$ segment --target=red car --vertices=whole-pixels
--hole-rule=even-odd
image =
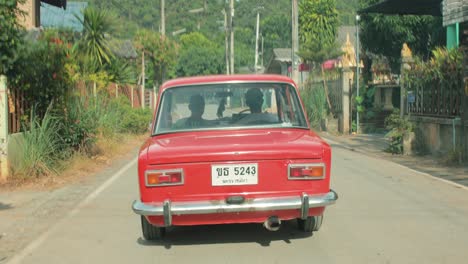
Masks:
[[[331,150],[329,145],[310,129],[297,89],[292,80],[284,76],[272,75],[233,75],[184,78],[168,81],[161,87],[151,134],[139,151],[138,169],[140,198],[133,203],[133,211],[141,216],[143,237],[148,241],[164,237],[166,227],[217,224],[246,223],[263,223],[268,230],[279,230],[282,221],[297,219],[299,228],[305,232],[318,231],[322,222],[325,206],[335,203],[337,195],[330,187]]]

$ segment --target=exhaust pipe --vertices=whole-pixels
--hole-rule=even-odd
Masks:
[[[266,229],[270,231],[278,231],[280,228],[281,224],[281,220],[276,216],[271,216],[263,224]]]

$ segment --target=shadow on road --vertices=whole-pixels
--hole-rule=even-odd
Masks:
[[[6,210],[11,209],[14,207],[10,205],[12,204],[7,204],[0,202],[0,210]]]
[[[172,246],[191,245],[234,243],[247,243],[254,242],[264,247],[268,247],[272,241],[283,241],[288,245],[295,239],[304,239],[312,235],[298,230],[296,221],[284,221],[280,230],[275,232],[268,231],[260,224],[237,224],[215,225],[196,226],[186,227],[172,227],[168,229],[165,238],[160,241],[146,241],[141,237],[137,239],[137,243],[144,246],[163,246],[167,249],[171,249]]]

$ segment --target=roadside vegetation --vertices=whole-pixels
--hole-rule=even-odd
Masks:
[[[16,1],[6,1],[15,3],[2,10],[2,15],[10,19],[2,20],[2,25],[10,31],[8,37],[14,37],[14,45],[3,43],[0,47],[2,54],[1,73],[8,77],[8,87],[11,91],[10,111],[15,111],[21,116],[20,125],[20,136],[16,137],[15,157],[10,164],[12,175],[11,180],[20,182],[59,175],[78,159],[84,162],[103,156],[107,156],[116,149],[115,145],[124,145],[128,140],[147,133],[147,128],[152,116],[151,109],[133,108],[128,96],[124,94],[118,96],[114,90],[109,88],[111,84],[118,85],[135,85],[137,81],[137,64],[135,60],[117,56],[109,45],[115,21],[110,13],[92,8],[85,9],[83,23],[84,30],[82,34],[77,34],[68,30],[46,30],[37,34],[26,33],[15,20],[17,12]],[[22,106],[18,103],[12,104],[19,96]],[[3,50],[9,50],[8,56],[3,56]]]

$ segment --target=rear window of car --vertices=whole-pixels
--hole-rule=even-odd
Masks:
[[[155,128],[155,134],[191,130],[210,130],[235,128],[270,127],[293,127],[308,128],[295,88],[288,84],[270,83],[222,83],[216,84],[176,87],[167,89],[162,95]]]

